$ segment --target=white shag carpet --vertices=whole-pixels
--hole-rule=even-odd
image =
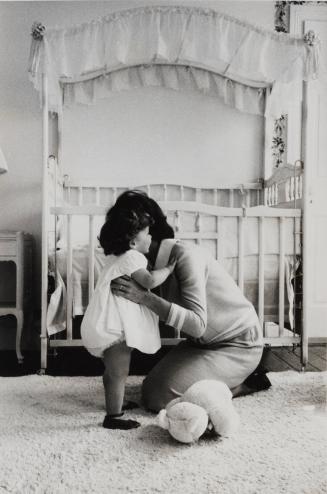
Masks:
[[[125,416],[141,421],[142,427],[131,431],[112,431],[103,429],[100,425],[104,416],[104,400],[101,377],[71,377],[29,376],[0,378],[0,492],[22,494],[137,493],[270,494],[295,493],[318,494],[327,492],[326,372],[316,373],[291,372],[269,373],[273,386],[267,391],[234,400],[234,404],[240,415],[242,426],[236,437],[226,439],[202,438],[197,444],[185,445],[173,441],[168,432],[157,427],[155,416],[140,409],[129,411]],[[129,377],[126,397],[138,401],[142,377]]]

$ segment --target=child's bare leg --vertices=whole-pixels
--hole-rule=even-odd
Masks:
[[[132,349],[126,346],[126,342],[121,342],[107,349],[104,353],[104,361],[105,369],[103,377],[106,407],[107,414],[102,425],[106,428],[115,429],[129,429],[137,427],[141,424],[132,420],[125,420],[120,418],[123,414],[122,409],[125,390],[125,385],[129,372],[131,353]]]
[[[105,368],[103,378],[105,392],[106,410],[108,415],[120,414],[122,411],[122,407],[124,396],[126,379],[127,379],[129,372],[131,353],[131,348],[127,347],[125,342],[121,342],[107,349],[104,353],[104,362]]]

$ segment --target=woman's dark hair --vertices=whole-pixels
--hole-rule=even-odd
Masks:
[[[113,207],[107,212],[106,221],[102,227],[100,232],[99,239],[100,244],[104,251],[105,255],[113,254],[116,255],[120,255],[130,249],[130,243],[140,231],[153,224],[153,220],[149,214],[141,210],[129,209],[117,209]]]
[[[150,227],[150,233],[154,241],[160,242],[164,239],[169,238],[174,238],[174,229],[167,223],[167,219],[157,202],[142,191],[138,190],[128,190],[119,196],[114,206],[107,212],[107,218],[112,210],[131,210],[142,211],[147,214],[153,219],[153,223]]]

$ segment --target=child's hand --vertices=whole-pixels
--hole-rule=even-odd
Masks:
[[[170,273],[170,274],[174,271],[176,264],[177,260],[174,256],[168,263],[166,267],[169,269]]]

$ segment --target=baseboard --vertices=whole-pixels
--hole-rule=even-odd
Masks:
[[[326,345],[327,343],[327,337],[309,337],[308,341],[309,345]]]

